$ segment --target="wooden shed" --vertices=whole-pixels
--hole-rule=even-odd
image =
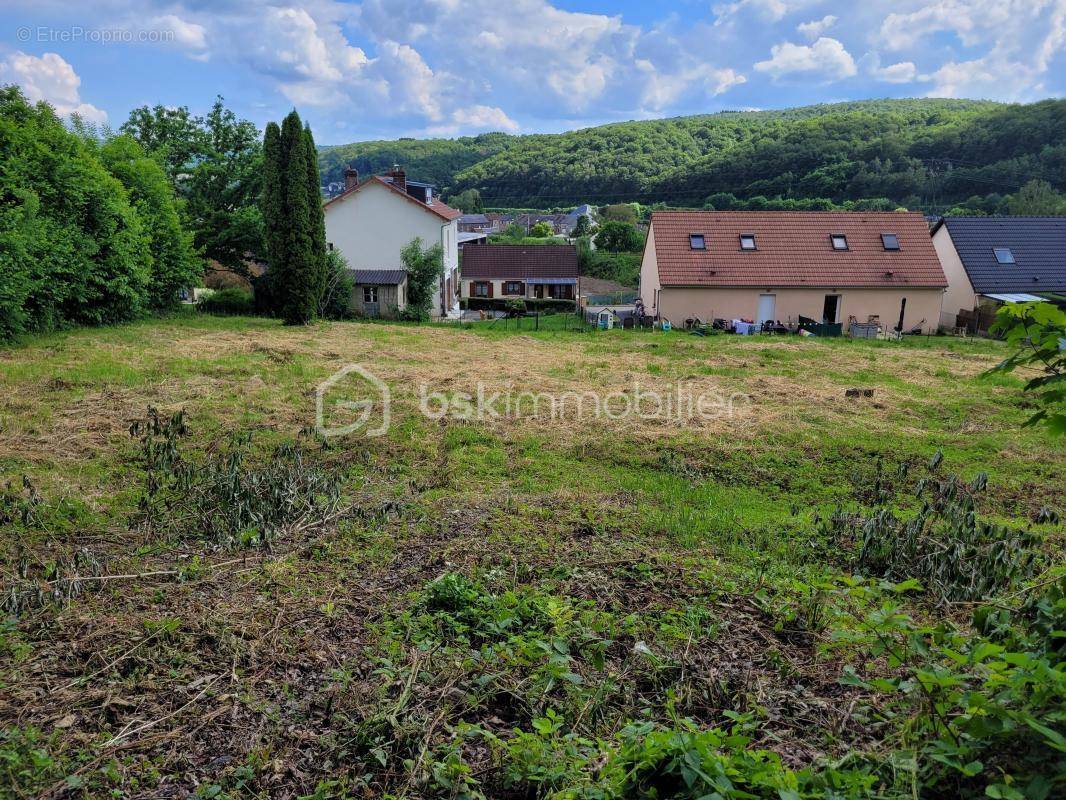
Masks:
[[[360,269],[350,271],[355,282],[351,302],[351,309],[357,315],[371,317],[394,318],[407,307],[407,275],[404,269]]]

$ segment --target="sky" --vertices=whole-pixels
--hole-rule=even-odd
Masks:
[[[452,137],[498,130],[513,133],[556,132],[614,121],[888,97],[960,97],[1025,102],[1066,94],[1066,0],[543,0],[311,0],[302,4],[256,0],[0,0],[0,84],[18,83],[32,100],[47,100],[60,112],[117,128],[140,105],[186,106],[202,114],[220,93],[233,111],[261,126],[297,107],[321,145],[395,137]]]

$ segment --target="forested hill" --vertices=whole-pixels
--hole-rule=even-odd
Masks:
[[[912,208],[939,211],[969,199],[971,207],[991,206],[1032,179],[1046,180],[1061,191],[1066,189],[1066,100],[1050,100],[1028,105],[1006,105],[982,101],[925,99],[863,101],[776,111],[736,112],[612,124],[560,134],[511,135],[494,133],[456,139],[376,141],[322,148],[319,158],[325,180],[341,180],[344,167],[351,162],[363,174],[381,171],[396,162],[405,165],[410,177],[434,182],[450,195],[475,187],[488,207],[561,207],[583,202],[634,201],[700,207],[714,194],[730,193],[738,198],[824,198],[835,202],[882,197]]]

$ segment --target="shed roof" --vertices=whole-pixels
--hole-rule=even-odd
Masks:
[[[406,271],[402,269],[353,269],[348,271],[356,284],[391,285],[398,285],[404,282],[406,278]]]
[[[464,249],[462,267],[463,279],[471,278],[523,280],[566,278],[576,280],[578,273],[577,249],[572,245],[526,245],[488,244]]]
[[[978,294],[1052,292],[1066,290],[1066,217],[946,217],[933,231],[945,225],[974,289]],[[1014,263],[1000,264],[995,255],[995,248],[1010,248]]]
[[[661,285],[682,286],[755,287],[945,287],[946,280],[922,214],[906,212],[777,212],[655,211],[650,218]],[[755,236],[755,250],[741,250],[740,237],[749,233]],[[881,234],[894,234],[899,246],[897,250],[886,249]],[[693,249],[689,240],[692,235],[703,235],[706,249]],[[845,235],[848,249],[834,250],[832,236]]]

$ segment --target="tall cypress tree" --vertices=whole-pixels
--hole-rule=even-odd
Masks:
[[[268,124],[264,147],[265,165],[264,172],[263,213],[266,226],[270,262],[272,307],[287,324],[303,324],[314,318],[325,281],[325,230],[316,168],[313,175],[308,161],[315,158],[310,130],[304,128],[295,109],[283,121],[279,131],[274,123]]]
[[[281,170],[281,128],[274,122],[270,122],[266,127],[264,136],[262,206],[269,271],[255,283],[256,309],[277,314],[281,312],[277,304],[278,293],[272,290],[274,285],[284,280],[283,275],[287,259],[284,243],[286,239],[283,233],[283,227],[286,219],[283,213],[283,186]]]
[[[316,292],[315,296],[316,308],[325,289],[327,272],[324,209],[322,203],[320,187],[321,182],[313,136],[309,126],[304,126],[306,163],[308,172],[307,178],[309,195],[308,200],[312,224],[312,258],[317,279],[315,283]]]

